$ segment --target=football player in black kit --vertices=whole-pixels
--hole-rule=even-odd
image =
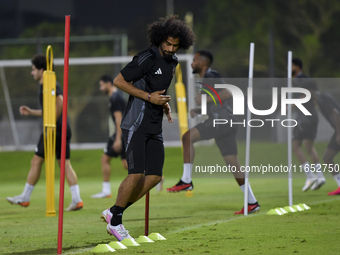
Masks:
[[[167,116],[170,124],[172,121],[170,107],[168,103],[171,98],[166,93],[174,74],[178,61],[176,53],[178,49],[187,49],[193,44],[195,37],[191,29],[174,14],[153,23],[148,28],[148,36],[150,40],[151,47],[137,54],[130,63],[125,66],[114,80],[114,85],[126,92],[130,95],[124,115],[122,120],[121,127],[125,143],[125,152],[128,165],[128,176],[124,179],[119,188],[115,205],[108,209],[103,211],[102,216],[107,222],[107,232],[115,237],[120,241],[124,239],[132,238],[129,233],[122,224],[122,217],[124,210],[142,197],[151,189],[161,181],[164,158],[164,149],[162,133],[162,121],[164,112]]]
[[[113,84],[113,78],[109,75],[104,75],[99,79],[100,90],[109,96],[109,112],[115,126],[115,133],[109,137],[106,147],[104,148],[104,152],[101,158],[102,172],[103,176],[102,191],[96,194],[92,195],[92,198],[106,198],[111,197],[110,172],[111,172],[110,162],[112,158],[120,156],[123,167],[127,170],[127,164],[125,156],[124,144],[121,130],[120,126],[123,114],[126,106],[126,102],[121,94],[119,94],[118,90]]]
[[[240,164],[237,156],[236,129],[227,125],[222,128],[217,128],[213,127],[213,119],[217,118],[237,121],[236,120],[228,103],[228,100],[231,96],[229,92],[225,89],[216,89],[223,105],[219,106],[215,106],[211,97],[207,97],[207,112],[209,116],[208,119],[192,128],[185,133],[182,138],[183,148],[183,157],[184,161],[183,168],[183,175],[179,182],[174,186],[166,190],[169,192],[176,192],[189,190],[193,190],[192,175],[193,161],[195,156],[194,143],[202,140],[206,140],[214,138],[217,145],[224,159],[226,164],[236,167],[237,171],[234,174],[235,179],[243,192],[245,191],[244,174],[240,172]],[[219,83],[224,83],[217,71],[210,68],[213,61],[213,56],[211,52],[204,50],[196,51],[192,64],[193,73],[197,73],[201,77],[208,81],[210,79],[220,79]],[[257,201],[249,183],[248,190],[248,213],[253,213],[260,210],[260,206]],[[200,113],[200,109],[191,109],[191,117],[194,117]],[[197,95],[195,99],[197,105],[201,105],[201,96]],[[244,207],[239,211],[235,212],[235,214],[244,214]]]

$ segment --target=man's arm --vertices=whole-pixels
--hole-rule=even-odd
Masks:
[[[121,73],[120,72],[114,80],[114,85],[129,94],[135,97],[137,97],[150,102],[157,105],[163,105],[172,99],[170,97],[169,95],[162,95],[165,91],[166,90],[160,91],[156,91],[152,93],[149,93],[137,88],[130,83],[125,80]]]
[[[122,132],[120,127],[122,118],[122,112],[120,111],[115,111],[113,114],[115,119],[116,131],[116,135],[115,140],[112,146],[114,151],[118,153],[122,150],[122,145],[121,140]]]
[[[60,95],[56,97],[56,120],[58,120],[61,115],[63,107],[63,97],[64,96]]]
[[[169,123],[173,123],[173,120],[171,114],[171,108],[169,104],[170,103],[167,103],[163,105],[163,108],[164,112],[166,115],[168,119],[168,121]]]
[[[29,107],[24,105],[19,108],[20,114],[26,116],[31,116],[42,117],[42,110],[40,109],[32,109]]]
[[[21,115],[27,116],[31,116],[42,117],[42,110],[40,109],[31,109],[30,107],[26,106],[21,106],[19,109]],[[62,95],[60,95],[56,97],[56,119],[57,121],[62,112],[63,103],[63,99]]]

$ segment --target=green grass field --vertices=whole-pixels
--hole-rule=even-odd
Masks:
[[[340,230],[339,220],[340,204],[340,196],[333,197],[327,196],[327,192],[336,189],[336,185],[330,174],[326,172],[327,182],[320,190],[301,193],[305,178],[293,178],[294,196],[294,204],[305,203],[310,206],[311,210],[279,216],[269,216],[265,214],[271,209],[288,205],[288,178],[254,178],[250,175],[252,188],[261,206],[261,212],[245,217],[241,215],[237,216],[233,214],[243,207],[243,194],[230,174],[224,176],[227,178],[194,178],[194,197],[186,197],[184,193],[169,194],[164,191],[157,193],[152,189],[150,200],[150,232],[159,232],[168,240],[117,251],[116,254],[291,254],[339,254],[340,246],[339,238]],[[17,195],[22,192],[33,152],[1,152],[0,160],[0,254],[57,254],[57,217],[45,218],[45,176],[42,171],[41,178],[32,195],[30,207],[25,208],[9,204],[4,197]],[[86,150],[84,151],[72,151],[72,164],[77,173],[84,207],[81,211],[64,213],[63,254],[90,254],[91,249],[101,243],[108,243],[115,239],[106,233],[106,225],[99,217],[103,210],[113,205],[119,184],[127,174],[117,159],[112,161],[113,172],[111,177],[113,198],[96,200],[89,197],[101,189],[101,175],[100,164],[101,150]],[[252,143],[251,164],[270,163],[274,165],[284,164],[287,160],[286,146],[267,143]],[[167,148],[164,170],[165,182],[163,187],[167,188],[175,184],[182,174],[182,157],[180,148]],[[123,223],[133,237],[144,234],[144,198],[124,212]],[[200,158],[219,152],[214,148],[199,148],[195,157]],[[71,198],[68,186],[65,184],[65,208],[69,203]],[[58,207],[59,181],[57,173],[56,180],[56,207]],[[322,143],[315,146],[321,155],[327,145]],[[244,153],[240,153],[240,162],[244,162]],[[239,152],[245,151],[242,143],[239,147]]]

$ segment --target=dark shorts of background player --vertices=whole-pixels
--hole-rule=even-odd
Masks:
[[[106,145],[106,148],[104,148],[104,153],[108,156],[114,158],[120,156],[121,159],[125,159],[126,158],[125,153],[125,145],[123,137],[121,137],[122,141],[122,148],[121,152],[118,153],[113,150],[113,147],[112,147],[116,137],[116,132],[115,134],[110,137],[109,137],[108,141]]]
[[[40,157],[44,158],[44,138],[43,133],[41,133],[37,146],[35,150],[35,154]],[[62,138],[61,134],[62,133],[57,131],[56,138],[56,156],[57,160],[60,160],[61,158],[61,142]],[[66,145],[66,154],[65,159],[70,159],[70,146],[71,134],[71,130],[69,129],[67,130]]]
[[[329,143],[327,147],[328,148],[337,152],[340,151],[340,146],[337,142],[336,140],[337,136],[337,135],[336,131],[331,138]]]
[[[310,124],[298,124],[295,128],[294,126],[293,135],[293,140],[315,140],[317,132],[317,123],[312,123]]]
[[[233,155],[237,155],[237,145],[236,140],[237,128],[235,127],[231,127],[227,124],[223,125],[217,125],[213,128],[213,120],[214,119],[210,118],[195,126],[195,128],[199,131],[201,138],[201,140],[208,140],[214,138],[217,145],[223,157],[226,156]]]
[[[128,167],[128,174],[138,174],[153,175],[162,176],[162,172],[164,161],[164,147],[162,134],[147,134],[139,132],[122,129],[123,138],[126,145],[126,149],[125,151]]]

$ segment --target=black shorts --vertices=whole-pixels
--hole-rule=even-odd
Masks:
[[[39,139],[35,152],[36,155],[41,157],[44,158],[44,138],[43,133],[42,133]],[[62,133],[57,131],[56,138],[56,156],[57,160],[60,160],[61,158],[61,142],[62,138],[61,134]],[[71,134],[71,130],[69,129],[67,130],[66,145],[66,154],[65,158],[68,159],[70,159],[70,146]]]
[[[298,125],[294,127],[293,134],[293,140],[315,140],[317,132],[317,123],[312,123],[310,124],[298,124]]]
[[[107,156],[112,157],[116,157],[120,156],[122,158],[120,159],[125,159],[125,145],[123,137],[121,137],[122,141],[122,148],[121,152],[118,153],[113,150],[113,147],[112,147],[115,140],[116,134],[115,134],[110,137],[109,138],[105,148],[104,147],[104,152]]]
[[[340,151],[340,146],[337,142],[336,139],[337,135],[336,131],[331,138],[329,143],[327,147],[328,148],[335,151]]]
[[[164,161],[164,147],[162,134],[148,134],[122,129],[123,136],[126,146],[125,151],[128,167],[128,174],[138,174],[143,173],[146,175],[153,175],[162,176],[162,172]]]
[[[213,128],[213,120],[214,119],[210,118],[195,126],[195,128],[199,131],[201,138],[201,140],[208,140],[214,138],[217,145],[223,157],[226,156],[233,155],[237,155],[237,145],[236,140],[237,128],[235,127],[231,127],[229,123],[222,125],[217,125]]]

